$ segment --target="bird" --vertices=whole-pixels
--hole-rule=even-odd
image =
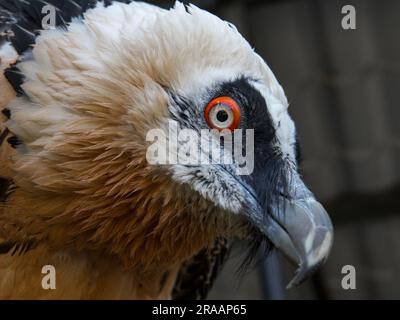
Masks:
[[[299,141],[294,123],[288,112],[288,101],[282,87],[267,64],[232,24],[197,6],[178,2],[168,9],[138,1],[56,0],[3,0],[0,5],[0,112],[0,299],[205,299],[228,257],[233,239],[244,239],[252,247],[264,246],[280,251],[299,268],[289,287],[299,285],[327,260],[333,241],[333,226],[328,214],[303,181],[299,160]],[[238,162],[198,164],[173,163],[157,164],[149,162],[147,133],[156,128],[166,129],[172,122],[198,136],[202,130],[211,130],[217,140],[241,130],[244,139],[253,135],[254,168],[246,174],[237,174]],[[56,278],[55,288],[43,288],[43,266],[54,266]],[[53,14],[55,25],[43,24],[48,14]]]

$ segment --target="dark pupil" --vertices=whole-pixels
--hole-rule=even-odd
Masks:
[[[226,111],[225,110],[221,110],[217,113],[216,117],[219,122],[224,122],[228,120],[228,115]]]

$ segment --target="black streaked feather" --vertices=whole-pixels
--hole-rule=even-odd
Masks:
[[[17,136],[14,135],[10,137],[7,140],[7,141],[11,146],[13,148],[17,148],[20,144],[21,146],[22,142]]]
[[[12,250],[15,246],[15,243],[13,242],[2,242],[4,243],[0,243],[0,254],[6,254]]]
[[[8,119],[12,118],[11,117],[11,114],[10,109],[6,108],[5,108],[1,111],[4,116]]]
[[[5,202],[7,199],[9,195],[15,188],[15,186],[12,180],[6,178],[0,177],[0,202]]]
[[[226,239],[220,238],[222,239],[217,239],[213,247],[208,249],[204,249],[201,251],[183,266],[180,271],[173,291],[172,298],[176,300],[182,300],[205,299],[213,284],[217,276],[221,270],[229,255],[230,247]]]
[[[42,28],[42,20],[48,13],[46,12],[42,13],[42,8],[46,5],[50,5],[54,6],[56,16],[55,23],[57,27],[66,28],[74,17],[82,17],[87,10],[94,7],[100,0],[5,0],[0,0],[0,45],[5,38],[10,42],[20,56],[30,50],[35,43],[36,39]],[[17,67],[14,65],[4,71],[7,79],[18,94],[23,94],[24,92],[21,86],[24,80],[23,74],[19,72]],[[103,5],[107,6],[114,2],[130,3],[133,0],[106,0]]]
[[[21,86],[22,86],[24,80],[24,76],[16,66],[16,62],[9,67],[10,68],[5,69],[4,74],[6,78],[18,95],[22,95],[24,92]]]
[[[12,256],[18,255],[22,255],[31,250],[35,248],[36,244],[35,240],[31,239],[32,240],[22,241],[24,242],[7,241],[0,243],[0,254],[7,254],[11,253]]]
[[[16,50],[19,55],[23,54],[29,47],[35,43],[35,39],[37,35],[38,34],[34,32],[29,30],[29,25],[26,21],[21,21],[17,24],[12,25],[11,29],[13,33],[13,35],[10,39],[13,46]]]
[[[11,253],[11,255],[21,255],[27,252],[32,249],[36,246],[36,242],[33,238],[21,241],[6,241],[0,242],[0,254],[7,254]],[[0,202],[6,202],[8,198],[15,190],[16,186],[13,180],[11,179],[0,177]]]
[[[1,146],[7,136],[8,136],[9,132],[8,128],[7,128],[2,131],[4,132],[1,132],[0,137],[0,146]]]

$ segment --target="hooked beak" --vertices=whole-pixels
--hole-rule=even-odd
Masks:
[[[333,227],[330,219],[327,213],[321,204],[317,201],[296,172],[294,172],[291,178],[288,196],[280,196],[276,204],[269,204],[267,209],[260,206],[253,196],[249,197],[246,204],[245,214],[250,221],[286,256],[299,267],[294,278],[288,285],[287,288],[291,288],[298,285],[308,278],[316,269],[326,261],[330,251],[333,239]]]

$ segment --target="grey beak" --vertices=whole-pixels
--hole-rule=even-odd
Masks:
[[[306,279],[321,265],[325,262],[329,254],[333,240],[333,227],[330,219],[327,213],[321,204],[315,200],[314,196],[306,187],[297,173],[293,173],[290,183],[290,189],[287,197],[280,197],[277,204],[270,206],[268,214],[251,200],[249,202],[250,207],[259,213],[247,215],[248,217],[269,239],[280,251],[299,267],[293,280],[288,284],[287,288],[291,288],[298,285]]]
[[[291,288],[298,285],[311,275],[316,269],[326,261],[330,251],[333,239],[333,228],[329,217],[322,205],[311,196],[307,198],[290,200],[284,198],[281,203],[282,207],[277,213],[272,213],[273,219],[277,223],[273,223],[272,233],[266,235],[274,244],[278,248],[291,260],[296,263],[299,267],[293,280],[288,284],[287,288]]]

